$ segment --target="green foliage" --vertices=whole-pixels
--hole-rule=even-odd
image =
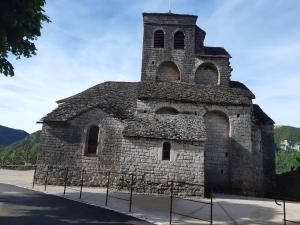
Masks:
[[[18,60],[22,56],[23,56],[28,58],[36,54],[36,50],[37,50],[33,41],[37,39],[37,37],[41,35],[42,22],[50,22],[49,18],[44,14],[43,6],[45,5],[45,0],[1,0],[0,3],[0,72],[6,76],[14,76],[14,69],[12,65],[8,60],[9,54],[14,54]]]
[[[299,167],[300,167],[300,152],[298,151],[291,151],[293,150],[287,151],[280,150],[276,152],[276,173],[279,174],[283,173],[288,172]]]
[[[275,143],[277,147],[278,148],[279,148],[280,142],[286,140],[290,141],[291,144],[294,144],[300,142],[300,128],[293,127],[289,126],[283,126],[275,128],[274,137]]]
[[[0,164],[3,165],[16,165],[35,164],[36,162],[36,158],[39,145],[40,141],[40,137],[41,131],[39,131],[34,133],[22,140],[16,142],[8,146],[0,148]]]

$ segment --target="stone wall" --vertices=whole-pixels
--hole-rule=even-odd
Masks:
[[[251,135],[252,141],[253,169],[253,173],[255,174],[256,178],[255,185],[253,188],[257,195],[262,196],[264,195],[264,183],[263,164],[263,159],[262,140],[262,134],[261,129],[258,125],[252,124],[252,133]]]
[[[146,111],[147,113],[152,114],[156,112],[158,108],[167,107],[171,107],[177,110],[181,114],[188,114],[197,115],[201,120],[207,112],[217,112],[225,114],[228,119],[229,125],[229,146],[227,151],[225,145],[225,143],[220,149],[220,155],[222,155],[218,161],[218,159],[214,160],[215,168],[219,168],[221,174],[222,167],[224,176],[229,177],[230,189],[232,193],[248,195],[261,195],[263,192],[264,186],[261,179],[263,177],[262,158],[259,141],[253,140],[252,137],[252,132],[255,132],[252,127],[252,123],[251,106],[236,106],[216,105],[181,103],[176,102],[151,100],[138,100],[137,105],[137,111],[141,113]],[[216,127],[220,132],[226,130],[223,126],[220,129],[221,124],[217,121],[213,121],[216,123]],[[226,159],[226,152],[228,152],[228,157],[229,163]],[[258,150],[253,149],[253,146],[257,146]],[[270,141],[265,146],[271,146]],[[218,148],[217,146],[213,146],[210,148]],[[270,163],[265,162],[267,166]]]
[[[222,113],[213,111],[205,114],[204,117],[205,124],[207,135],[207,139],[205,143],[205,163],[204,161],[205,169],[205,186],[209,188],[214,188],[216,191],[226,193],[230,192],[230,169],[229,165],[230,161],[229,135],[229,122],[227,116]]]
[[[38,182],[43,182],[46,175],[47,166],[51,166],[48,170],[49,180],[50,183],[61,183],[65,175],[65,168],[69,167],[69,179],[70,183],[77,184],[80,182],[82,170],[85,169],[85,183],[88,185],[99,185],[99,171],[112,170],[118,170],[118,159],[121,149],[121,139],[122,124],[117,120],[109,117],[99,109],[94,109],[75,118],[67,123],[55,124],[44,124],[42,131],[40,148],[38,154],[36,178]],[[99,143],[96,156],[85,156],[84,152],[88,127],[93,124],[100,127]]]
[[[272,125],[262,125],[260,126],[261,132],[261,136],[262,154],[263,170],[264,184],[263,182],[264,190],[264,194],[266,195],[270,195],[275,186],[275,154],[274,133],[274,126]]]
[[[216,68],[206,65],[200,65],[197,69],[195,73],[195,78],[194,80],[196,84],[207,85],[218,85],[219,79],[219,74]]]
[[[173,180],[173,181],[186,182],[200,184],[204,184],[204,142],[187,142],[172,140],[137,138],[123,138],[123,149],[120,160],[121,162],[121,172],[128,173],[134,173],[144,177],[139,186],[148,192],[162,192],[170,185],[166,182]],[[171,145],[171,156],[170,161],[162,160],[162,147],[164,142],[168,141]],[[204,188],[199,186],[197,192],[204,193]],[[190,190],[186,190],[187,193]]]

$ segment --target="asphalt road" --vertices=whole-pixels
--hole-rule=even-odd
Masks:
[[[100,224],[119,225],[117,224],[128,225],[149,225],[150,223],[128,216],[102,208],[85,204],[62,198],[33,191],[11,185],[4,184],[0,184],[0,225],[77,225],[93,225]]]

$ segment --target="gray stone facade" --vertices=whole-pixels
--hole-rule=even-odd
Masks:
[[[51,166],[49,179],[49,183],[61,183],[65,172],[64,168],[68,167],[70,172],[69,182],[75,184],[80,181],[81,171],[85,168],[85,185],[105,185],[103,172],[108,171],[115,174],[115,183],[121,187],[124,183],[124,177],[120,177],[117,173],[134,174],[138,177],[139,186],[143,191],[152,192],[165,186],[167,190],[168,181],[173,181],[203,184],[208,191],[212,188],[219,192],[264,196],[273,184],[274,174],[273,122],[259,107],[251,102],[256,97],[244,84],[231,80],[230,56],[224,48],[204,46],[205,32],[196,25],[197,16],[173,14],[144,13],[144,40],[141,77],[141,82],[105,82],[71,97],[58,101],[58,107],[42,119],[43,128],[38,156],[36,177],[41,183],[45,176],[47,166]],[[173,39],[177,31],[184,32],[183,48],[175,48],[175,43],[182,42]],[[97,127],[96,140],[92,138],[91,126]],[[163,35],[156,40],[155,31],[162,31]],[[92,154],[89,152],[92,146],[96,146]],[[161,47],[154,47],[154,42],[159,43]],[[190,188],[180,187],[189,192]],[[203,194],[204,189],[196,190]]]

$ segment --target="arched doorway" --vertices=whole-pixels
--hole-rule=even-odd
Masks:
[[[174,63],[170,61],[166,61],[166,62],[161,63],[158,68],[157,73],[157,78],[156,76],[157,81],[163,82],[174,81],[179,81],[180,79],[180,72],[178,68],[175,63]]]
[[[229,122],[227,116],[223,112],[217,111],[212,111],[204,114],[204,121],[206,129],[207,135],[207,139],[205,144],[204,165],[205,181],[205,185],[206,193],[211,190],[212,187],[216,192],[227,193],[230,191],[230,172],[229,168],[230,160],[229,132]]]

